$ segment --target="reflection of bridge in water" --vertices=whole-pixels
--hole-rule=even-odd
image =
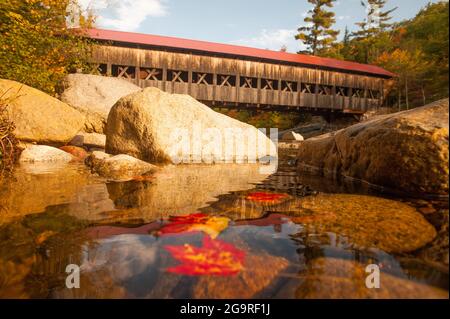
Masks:
[[[237,108],[248,108],[292,111],[303,109],[318,111],[331,111],[360,114],[380,107],[393,84],[393,74],[379,67],[325,58],[242,47],[238,46],[150,35],[91,29],[87,34],[98,42],[93,51],[92,62],[95,66],[93,73],[123,78],[143,87],[156,87],[171,93],[188,94],[210,106]]]

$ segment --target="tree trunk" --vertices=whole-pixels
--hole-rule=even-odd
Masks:
[[[408,93],[409,95],[408,88],[408,79],[406,79],[405,82],[405,99],[407,110],[409,110],[409,98]]]
[[[426,98],[424,86],[422,84],[421,88],[423,101],[423,105],[426,105]]]
[[[398,110],[400,113],[401,109],[401,90],[399,86],[398,91]]]

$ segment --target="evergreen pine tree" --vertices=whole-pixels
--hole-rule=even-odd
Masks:
[[[395,11],[398,7],[385,11],[383,10],[388,0],[367,0],[367,2],[361,0],[361,4],[365,9],[366,7],[367,17],[362,21],[355,24],[360,27],[356,32],[352,33],[352,37],[358,41],[363,58],[363,63],[368,63],[372,60],[371,53],[374,46],[373,40],[381,33],[385,31],[393,25],[389,22],[392,18],[391,13]]]
[[[314,5],[313,9],[308,11],[309,15],[304,20],[307,25],[298,29],[299,34],[296,35],[296,39],[302,41],[308,48],[306,52],[314,55],[327,52],[325,51],[330,48],[335,41],[340,31],[333,30],[332,27],[335,22],[335,12],[327,11],[326,8],[333,8],[333,3],[337,0],[308,0],[308,2]]]
[[[367,3],[361,0],[361,5],[366,9],[367,15],[365,19],[361,22],[356,23],[357,26],[359,26],[359,30],[353,33],[353,37],[365,37],[372,36],[384,31],[393,25],[389,22],[392,18],[391,13],[395,11],[397,7],[386,11],[382,11],[388,0],[367,0]]]

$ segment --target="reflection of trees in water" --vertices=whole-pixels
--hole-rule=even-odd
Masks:
[[[331,232],[327,232],[322,225],[310,224],[303,224],[299,232],[289,235],[289,238],[298,246],[297,253],[302,261],[307,265],[313,260],[318,258],[325,257],[341,258],[362,263],[376,263],[386,259],[392,259],[392,257],[382,251],[374,249],[370,250],[366,250],[354,246],[347,237]]]
[[[108,192],[115,205],[116,209],[126,209],[144,207],[149,205],[156,199],[151,196],[152,194],[149,188],[152,187],[152,182],[148,181],[139,182],[133,181],[128,182],[118,182],[108,183],[107,186]]]
[[[291,195],[301,197],[313,194],[316,192],[307,185],[303,184],[303,183],[299,177],[295,172],[284,172],[279,170],[278,172],[270,176],[265,180],[262,183],[258,184],[258,188],[264,190],[287,193]]]
[[[46,298],[53,289],[65,287],[66,266],[70,264],[80,264],[83,252],[82,246],[87,240],[82,231],[86,224],[77,219],[66,214],[69,205],[49,206],[43,213],[28,215],[19,220],[0,226],[0,273],[5,271],[1,265],[7,265],[22,273],[9,273],[4,275],[9,278],[9,282],[0,280],[0,295],[4,294],[7,297],[23,297]],[[23,287],[22,291],[12,290],[11,283],[15,286],[19,285]],[[14,281],[15,276],[18,281]]]
[[[17,182],[17,179],[14,175],[9,172],[5,172],[0,170],[0,219],[4,216],[8,215],[9,211],[8,204],[8,193],[13,182],[13,181]]]
[[[380,189],[376,189],[375,187],[361,181],[359,181],[342,177],[325,177],[319,174],[315,174],[311,172],[302,172],[300,173],[296,171],[292,172],[283,170],[278,170],[278,172],[270,176],[262,183],[257,187],[263,189],[288,193],[292,195],[301,197],[314,194],[318,192],[329,193],[365,194],[370,194],[375,195],[380,193]]]
[[[297,167],[297,156],[296,152],[289,154],[283,154],[287,151],[283,149],[280,153],[278,172],[268,177],[259,187],[263,189],[285,192],[300,197],[313,194],[317,192],[332,193],[365,194],[379,194],[381,191],[386,192],[383,188],[375,187],[358,180],[332,175],[324,177],[322,173],[308,170],[299,171]]]
[[[331,237],[326,234],[320,234],[317,229],[314,225],[302,225],[299,232],[289,235],[289,238],[299,247],[296,251],[298,255],[299,263],[299,267],[300,275],[304,271],[308,270],[313,259],[323,257],[325,256],[324,246],[330,246],[332,242]]]

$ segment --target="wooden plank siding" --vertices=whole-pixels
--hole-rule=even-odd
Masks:
[[[287,110],[305,108],[331,110],[353,113],[362,113],[380,107],[391,86],[392,79],[387,78],[293,65],[286,65],[267,62],[245,60],[240,58],[222,57],[153,49],[143,49],[100,44],[94,46],[91,62],[98,67],[95,69],[98,74],[123,78],[141,87],[155,87],[170,93],[189,94],[198,100],[218,106],[222,105],[283,108]]]

